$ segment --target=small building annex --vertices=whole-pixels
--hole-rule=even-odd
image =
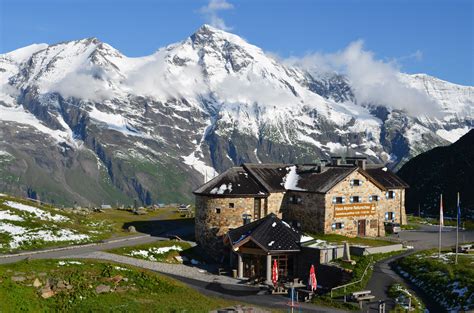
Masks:
[[[219,260],[225,257],[229,248],[224,246],[224,236],[231,230],[260,219],[272,213],[300,231],[312,233],[332,233],[350,236],[385,236],[384,222],[406,223],[405,205],[404,201],[407,184],[385,167],[381,165],[368,165],[365,158],[346,158],[345,163],[340,157],[334,157],[329,164],[244,164],[239,167],[234,167],[221,174],[194,191],[196,199],[195,233],[197,242],[207,249],[211,256]]]

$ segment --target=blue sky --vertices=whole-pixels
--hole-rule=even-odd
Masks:
[[[150,54],[162,46],[184,39],[204,23],[223,23],[233,32],[265,50],[276,54],[283,58],[294,56],[301,57],[310,53],[332,53],[343,50],[354,41],[363,40],[365,49],[372,52],[375,58],[387,62],[396,61],[402,71],[410,73],[424,72],[452,82],[474,86],[474,1],[463,0],[431,1],[424,0],[374,1],[348,0],[313,0],[297,1],[283,0],[271,1],[255,0],[237,1],[211,0],[222,5],[212,8],[208,1],[165,0],[161,1],[129,0],[108,1],[104,0],[0,0],[0,53],[7,52],[32,43],[51,43],[88,37],[96,37],[110,44],[128,56],[141,56]]]

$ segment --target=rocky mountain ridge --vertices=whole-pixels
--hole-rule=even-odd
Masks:
[[[286,65],[266,55],[261,49],[246,42],[238,36],[204,25],[184,41],[163,48],[148,57],[128,58],[109,45],[93,38],[50,45],[32,45],[0,56],[0,178],[0,190],[67,204],[131,203],[135,199],[141,203],[187,201],[192,200],[191,190],[205,180],[230,167],[245,162],[315,162],[332,154],[366,155],[372,162],[385,162],[396,168],[412,157],[433,147],[448,144],[472,128],[473,87],[455,85],[426,75],[401,75],[401,81],[422,93],[441,106],[442,116],[413,116],[384,104],[359,103],[348,78],[339,73],[314,73],[299,67]]]

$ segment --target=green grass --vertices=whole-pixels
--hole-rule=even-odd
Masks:
[[[394,244],[395,243],[387,240],[370,238],[358,237],[347,237],[342,235],[334,234],[310,234],[312,237],[332,243],[339,243],[348,242],[349,244],[360,245],[364,245],[376,247],[377,246],[382,246]]]
[[[102,212],[94,212],[88,215],[86,219],[93,221],[99,221],[106,220],[111,226],[112,232],[114,236],[124,236],[132,234],[126,229],[124,225],[128,223],[149,221],[153,219],[160,220],[173,220],[184,219],[184,217],[179,214],[175,208],[161,208],[154,211],[148,211],[148,213],[143,215],[137,215],[131,210],[107,209]]]
[[[351,271],[352,271],[352,278],[348,283],[356,282],[360,280],[362,281],[349,286],[347,286],[345,293],[343,288],[335,290],[333,293],[333,297],[328,293],[317,297],[313,299],[313,303],[339,308],[353,310],[359,310],[358,304],[352,303],[345,303],[341,300],[345,294],[348,295],[353,292],[366,289],[367,284],[371,277],[373,272],[373,265],[377,262],[401,253],[403,251],[394,251],[396,252],[374,254],[366,256],[350,256],[357,263],[354,265],[342,261],[340,258],[333,262],[338,265]],[[363,278],[362,276],[367,267],[367,273]]]
[[[41,230],[57,233],[63,229],[68,229],[78,234],[84,234],[90,237],[80,241],[46,241],[38,239],[36,236],[31,236],[27,241],[23,241],[18,247],[11,246],[12,236],[4,232],[0,232],[0,253],[14,253],[19,251],[30,250],[69,245],[75,243],[81,243],[96,242],[113,237],[117,237],[130,235],[135,233],[129,232],[126,226],[130,225],[134,225],[138,231],[150,231],[159,232],[163,224],[159,221],[173,220],[177,226],[193,224],[194,220],[186,217],[178,212],[176,208],[162,208],[155,210],[147,210],[147,214],[141,215],[134,214],[131,210],[108,209],[101,212],[94,212],[84,215],[56,208],[52,206],[38,203],[34,201],[8,196],[0,196],[0,211],[7,211],[24,219],[23,221],[11,221],[7,220],[0,222],[1,223],[22,227],[33,232]],[[4,203],[7,201],[12,201],[35,207],[52,215],[60,215],[68,218],[68,221],[62,222],[47,220],[43,220],[30,213],[12,208]]]
[[[439,219],[436,218],[420,217],[412,215],[407,215],[409,224],[416,224],[420,225],[421,224],[425,225],[429,224],[434,225],[439,225]],[[461,227],[463,227],[467,230],[474,230],[474,221],[470,220],[461,220]],[[445,219],[444,221],[444,225],[447,226],[457,226],[457,222],[454,218],[454,220],[450,219]]]
[[[78,265],[70,261],[44,260],[34,260],[5,265],[0,265],[0,312],[205,312],[235,304],[235,302],[205,296],[175,280],[157,274],[150,271],[100,261],[80,260]],[[46,300],[41,297],[41,290],[49,280],[56,294]],[[95,289],[99,285],[106,285],[111,288],[112,292],[98,294]],[[31,286],[37,278],[43,285],[37,288]],[[21,277],[26,280],[19,282],[13,281],[11,277]],[[59,287],[58,281],[70,286],[69,289]],[[114,282],[111,278],[121,278],[119,282]],[[59,262],[64,262],[62,267]]]
[[[89,221],[82,216],[66,212],[48,205],[42,205],[36,202],[7,196],[0,196],[0,211],[6,211],[23,219],[22,221],[15,221],[5,220],[0,223],[10,226],[21,227],[34,234],[39,231],[45,231],[57,234],[63,230],[70,230],[77,234],[83,234],[88,236],[87,239],[72,241],[45,241],[41,239],[41,236],[31,235],[17,247],[11,246],[13,237],[9,233],[2,232],[0,236],[0,253],[7,253],[16,252],[22,250],[31,250],[61,245],[67,245],[73,243],[83,243],[102,240],[109,236],[110,228],[108,223],[103,221],[99,223],[97,222],[92,225]],[[54,216],[61,215],[69,220],[63,221],[43,220],[31,213],[13,208],[4,204],[8,201],[12,201],[34,207]]]
[[[469,307],[470,309],[474,308],[474,298],[469,299],[470,295],[474,294],[474,255],[459,254],[458,259],[458,264],[454,265],[454,254],[449,251],[443,251],[442,258],[437,258],[437,251],[433,250],[429,250],[408,256],[397,261],[396,264],[399,271],[404,275],[410,279],[416,279],[415,283],[434,299],[438,300],[440,304],[444,303],[444,307],[455,308],[459,306]],[[455,288],[460,289],[466,288],[462,296],[452,290]]]
[[[180,256],[190,261],[192,259],[199,260],[201,259],[195,248],[191,247],[190,243],[171,240],[167,241],[160,241],[149,244],[147,244],[129,247],[124,247],[111,250],[109,252],[117,254],[139,258],[158,262],[171,263],[179,263],[175,257]],[[173,250],[163,253],[157,253],[155,249],[166,247],[171,247],[174,246],[181,247],[182,251]],[[145,255],[137,252],[144,252],[148,252]]]
[[[409,312],[420,313],[425,313],[425,307],[421,301],[411,293],[406,286],[397,283],[389,287],[388,293],[389,297],[395,300],[397,304],[396,304],[395,308],[390,312],[399,313],[406,312],[408,307],[409,299],[411,299],[410,306],[413,309]]]

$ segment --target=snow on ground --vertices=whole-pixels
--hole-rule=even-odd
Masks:
[[[20,124],[27,125],[35,128],[42,133],[47,134],[58,142],[74,143],[74,139],[70,135],[68,132],[59,130],[53,130],[49,128],[40,122],[34,115],[27,111],[21,106],[11,107],[7,107],[0,105],[0,121],[13,122]]]
[[[157,261],[157,255],[161,255],[167,253],[171,251],[183,251],[182,247],[175,245],[167,247],[160,247],[150,248],[147,250],[133,250],[128,254],[131,256],[137,256],[152,261]]]
[[[467,127],[462,128],[458,128],[449,130],[441,129],[436,131],[436,134],[446,140],[452,143],[456,141],[468,132],[469,132],[470,128],[466,126]]]
[[[34,215],[38,218],[42,220],[48,220],[58,222],[64,222],[69,220],[70,219],[60,214],[53,215],[50,213],[35,207],[12,201],[7,201],[3,204],[17,210],[28,212]]]
[[[9,244],[10,248],[15,249],[19,247],[23,244],[33,241],[56,242],[82,241],[90,238],[86,235],[82,234],[78,234],[69,229],[50,230],[40,229],[41,230],[33,229],[29,229],[25,227],[14,225],[10,223],[0,222],[0,233],[5,233],[11,238]]]
[[[291,166],[286,169],[289,170],[289,171],[285,177],[283,179],[282,185],[284,185],[285,189],[288,190],[298,190],[303,191],[306,189],[299,188],[297,185],[300,178],[296,171],[296,166]]]
[[[13,212],[6,210],[8,211],[0,211],[0,220],[20,221],[24,221],[25,220],[21,217],[12,213]]]

